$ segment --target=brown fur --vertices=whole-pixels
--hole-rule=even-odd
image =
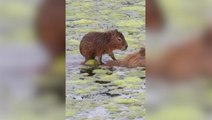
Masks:
[[[126,67],[131,68],[140,67],[144,67],[145,65],[145,48],[141,48],[139,51],[128,55],[124,58],[120,60],[114,61],[110,61],[105,65],[110,66],[115,66]]]
[[[212,28],[208,28],[203,35],[191,41],[180,46],[176,46],[175,48],[168,49],[170,50],[163,54],[165,55],[160,56],[160,59],[155,60],[151,61],[148,61],[147,66],[147,76],[154,77],[158,78],[156,77],[166,78],[169,80],[175,79],[179,80],[190,79],[197,76],[206,76],[204,75],[211,76],[212,74],[212,53],[211,55],[212,49]],[[156,30],[160,30],[164,27],[165,23],[164,14],[159,7],[156,0],[147,0],[146,13],[146,21],[147,33],[151,33]]]
[[[149,31],[161,30],[161,29],[163,26],[164,22],[165,22],[161,13],[161,11],[159,7],[157,2],[159,1],[156,0],[147,0],[146,3],[146,27],[148,31],[151,30]]]
[[[41,2],[43,2],[38,12],[36,23],[36,29],[37,35],[40,41],[43,45],[49,52],[53,57],[61,56],[61,55],[65,56],[65,1],[63,0],[44,0]]]
[[[155,76],[160,77],[171,79],[175,79],[180,80],[189,79],[200,76],[211,76],[212,74],[212,53],[211,55],[212,49],[212,30],[207,30],[205,34],[204,35],[181,46],[176,47],[171,49],[161,57],[161,60],[153,62],[148,65],[148,69],[147,73],[151,76]]]
[[[102,55],[105,54],[109,54],[113,60],[116,60],[113,53],[113,50],[119,49],[122,50],[126,50],[128,45],[127,44],[124,37],[122,33],[117,31],[118,30],[110,30],[112,31],[102,32],[91,32],[85,35],[82,39],[80,45],[80,50],[81,54],[85,57],[85,62],[90,59],[95,59],[96,55],[97,56],[100,64],[104,64],[102,62]]]
[[[51,55],[52,58],[48,65],[49,66],[43,66],[46,68],[42,68],[43,76],[44,74],[46,79],[42,79],[36,82],[36,91],[38,95],[37,97],[40,97],[44,95],[55,94],[61,101],[63,105],[65,102],[65,72],[59,70],[60,72],[59,73],[54,70],[52,66],[56,66],[54,65],[58,63],[58,60],[62,62],[59,58],[65,58],[65,0],[43,0],[39,10],[37,14],[35,30],[36,31],[39,42],[48,50]],[[65,70],[65,65],[64,68]]]

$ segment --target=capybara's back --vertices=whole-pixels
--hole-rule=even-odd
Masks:
[[[113,66],[126,67],[131,68],[140,67],[144,67],[145,65],[145,48],[141,48],[139,51],[128,55],[124,58],[116,61],[110,61],[105,65],[109,66]]]
[[[164,78],[168,80],[179,80],[177,81],[184,80],[191,80],[196,77],[198,77],[211,76],[212,72],[212,54],[211,56],[212,48],[212,31],[211,29],[207,29],[203,35],[199,36],[194,39],[182,44],[175,47],[170,48],[170,50],[165,53],[160,57],[162,58],[156,60],[149,65],[148,68],[148,74],[153,77],[159,77]]]
[[[103,32],[91,32],[85,35],[82,39],[80,43],[80,52],[85,58],[85,62],[90,59],[95,59],[96,56],[99,57],[99,61],[101,64],[101,58],[103,54],[109,54],[114,60],[115,58],[113,54],[113,50],[117,50],[117,49],[121,50],[125,50],[127,47],[128,46],[122,33],[117,30],[109,30],[111,31]]]

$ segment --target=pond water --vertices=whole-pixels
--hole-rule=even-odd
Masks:
[[[110,29],[117,29],[123,33],[129,46],[126,51],[115,51],[115,57],[119,59],[134,51],[136,51],[141,47],[145,45],[145,29],[144,25],[145,5],[145,0],[115,0],[67,0],[66,5],[66,71],[66,119],[69,120],[144,120],[145,112],[144,106],[145,94],[145,68],[140,67],[136,68],[130,68],[116,67],[110,68],[103,66],[94,67],[82,66],[81,63],[85,60],[79,51],[79,46],[81,38],[87,33],[91,31],[104,31]],[[105,62],[112,59],[107,55],[103,55],[103,61]]]

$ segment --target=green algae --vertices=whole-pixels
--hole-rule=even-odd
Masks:
[[[77,47],[80,43],[79,40],[73,39],[68,40],[66,41],[66,45],[74,45],[72,46],[77,45]]]
[[[91,24],[95,24],[97,22],[92,20],[80,19],[82,20],[73,21],[72,24],[77,25],[82,25]]]
[[[124,58],[129,53],[139,50],[140,47],[145,45],[144,40],[145,42],[144,17],[145,8],[144,10],[145,1],[143,0],[126,1],[116,0],[107,0],[95,2],[88,0],[83,1],[81,0],[67,0],[66,9],[66,31],[67,39],[66,44],[67,48],[66,55],[69,56],[75,55],[74,59],[78,59],[78,65],[71,64],[72,59],[69,59],[70,63],[67,64],[68,68],[68,75],[66,83],[67,106],[66,115],[67,119],[74,120],[95,120],[118,119],[124,119],[129,120],[138,118],[139,119],[144,117],[145,110],[143,105],[145,96],[144,89],[145,73],[142,67],[132,69],[115,67],[113,68],[106,67],[102,65],[95,66],[96,60],[88,61],[91,66],[81,65],[84,60],[81,55],[79,49],[80,41],[85,34],[92,31],[102,31],[114,29],[117,29],[123,33],[128,43],[128,49],[124,51],[117,50],[114,54],[117,59]],[[99,108],[106,112],[106,116],[98,116],[94,109]],[[103,61],[105,62],[111,60],[111,58],[103,55]],[[141,8],[137,7],[141,4]],[[79,59],[75,57],[79,55]],[[89,113],[90,118],[87,117]]]
[[[115,102],[119,104],[134,104],[140,102],[136,99],[132,98],[115,98],[114,101]]]
[[[118,106],[115,104],[108,104],[103,106],[110,112],[117,112],[121,111],[119,106]]]
[[[118,22],[117,21],[116,25],[122,27],[137,27],[141,26],[145,24],[145,22],[140,20],[123,20]]]
[[[75,111],[72,110],[72,109],[68,109],[70,110],[67,110],[65,114],[67,118],[68,117],[71,117],[75,115]]]
[[[84,64],[86,65],[93,66],[97,66],[98,64],[97,60],[93,59],[89,60]]]
[[[145,12],[145,7],[137,6],[126,6],[128,7],[123,7],[119,10],[124,11],[132,11]]]
[[[125,87],[131,87],[135,85],[135,86],[141,82],[142,82],[142,80],[136,77],[127,77],[125,78],[123,79],[125,80],[117,80],[113,82],[113,86],[114,85]]]

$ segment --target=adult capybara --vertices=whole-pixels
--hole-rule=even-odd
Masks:
[[[117,60],[116,59],[113,53],[113,50],[118,50],[116,49],[122,50],[126,50],[128,46],[128,45],[123,34],[117,30],[109,30],[111,31],[101,32],[91,32],[85,35],[82,39],[80,45],[80,50],[81,54],[85,57],[85,61],[84,63],[90,59],[95,59],[96,55],[98,58],[98,60],[100,64],[103,64],[102,59],[102,55],[105,54],[109,54],[113,60]]]

